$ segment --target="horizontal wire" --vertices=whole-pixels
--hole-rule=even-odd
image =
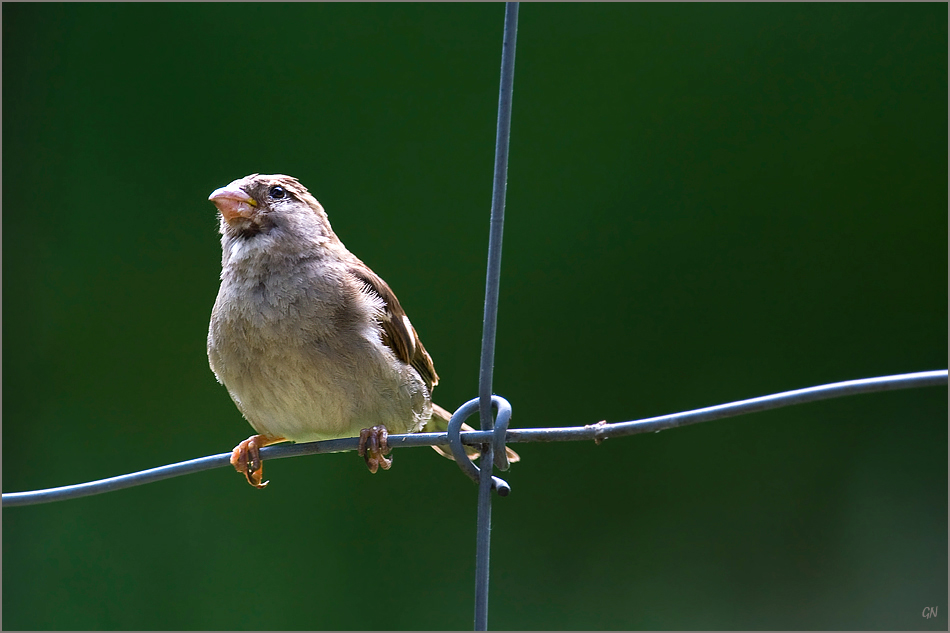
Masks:
[[[827,399],[874,392],[944,385],[948,384],[948,370],[937,370],[831,383],[693,410],[627,422],[590,424],[585,426],[523,429],[508,429],[506,443],[575,441],[592,440],[599,442],[605,439],[658,431],[708,421]],[[103,493],[230,465],[231,452],[227,452],[91,482],[27,492],[6,493],[2,494],[2,507],[30,505],[71,499]],[[260,450],[261,459],[278,459],[314,454],[350,451],[358,449],[358,437],[266,447]],[[418,433],[402,435],[389,435],[388,442],[394,448],[440,445],[448,446],[448,433]],[[492,442],[492,431],[471,431],[460,434],[463,444],[474,446]]]

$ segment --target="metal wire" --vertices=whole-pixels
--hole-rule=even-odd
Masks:
[[[512,96],[519,2],[507,2],[504,28],[494,167],[493,185],[483,326],[483,332],[479,379],[480,417],[482,430],[492,429],[491,414],[492,382],[497,322],[504,216],[506,196]]]
[[[519,2],[507,2],[505,11],[497,126],[485,301],[479,379],[479,407],[481,428],[485,432],[493,428],[491,413],[493,368],[496,333],[508,160],[513,82]],[[487,443],[481,447],[483,468],[480,470],[476,534],[476,559],[475,630],[482,631],[487,630],[491,513],[491,489],[496,488],[500,491],[507,489],[496,486],[492,474],[494,445]]]
[[[462,471],[477,483],[481,482],[481,471],[466,455],[460,433],[462,423],[479,407],[479,399],[475,398],[461,406],[452,416],[448,426],[447,434],[449,444],[452,454]],[[505,444],[505,438],[512,411],[510,403],[503,398],[493,395],[492,400],[498,411],[492,434],[492,441],[493,451],[496,455],[495,464],[502,470],[507,470],[509,466]],[[492,477],[492,487],[498,492],[499,496],[507,496],[510,492],[510,486],[503,480],[497,477]],[[503,464],[499,466],[498,454],[502,457]]]
[[[569,427],[517,429],[509,429],[505,436],[506,443],[549,442],[594,440],[601,441],[605,439],[652,432],[788,406],[865,393],[944,385],[948,384],[948,371],[944,369],[832,383],[678,413],[626,422]],[[24,506],[78,498],[103,493],[212,469],[228,466],[231,453],[227,452],[129,474],[86,483],[28,492],[3,493],[2,507]],[[357,450],[358,437],[308,443],[265,447],[260,452],[262,459],[272,460],[306,455]],[[449,445],[448,433],[420,433],[407,435],[390,435],[387,442],[395,448],[440,445]],[[493,433],[489,431],[471,431],[458,434],[464,445],[477,446],[492,442]]]

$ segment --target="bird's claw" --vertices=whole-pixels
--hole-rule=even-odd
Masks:
[[[243,441],[233,449],[230,461],[235,470],[244,474],[249,484],[259,489],[266,487],[269,481],[262,482],[263,472],[263,466],[259,451],[263,443],[262,435],[255,435]]]
[[[387,443],[388,432],[385,426],[379,425],[369,428],[365,428],[360,431],[359,441],[358,454],[364,457],[367,466],[371,473],[376,473],[380,465],[385,471],[391,467],[392,459],[384,456],[392,450]]]

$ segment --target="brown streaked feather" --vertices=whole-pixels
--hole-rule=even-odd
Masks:
[[[381,298],[385,305],[385,309],[381,319],[383,330],[383,343],[392,349],[397,357],[417,370],[430,392],[438,383],[438,376],[435,371],[433,362],[422,343],[394,293],[384,281],[364,265],[351,267],[349,272],[364,283],[368,289]]]

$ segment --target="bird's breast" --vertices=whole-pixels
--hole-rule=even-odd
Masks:
[[[225,270],[209,328],[208,345],[209,361],[216,376],[227,388],[238,407],[257,431],[301,441],[356,435],[361,428],[384,423],[393,433],[419,429],[429,417],[429,393],[416,372],[400,361],[381,342],[381,328],[369,304],[352,300],[341,277],[332,272],[311,267],[298,267],[292,274],[276,275],[265,271],[248,275],[239,270]]]

